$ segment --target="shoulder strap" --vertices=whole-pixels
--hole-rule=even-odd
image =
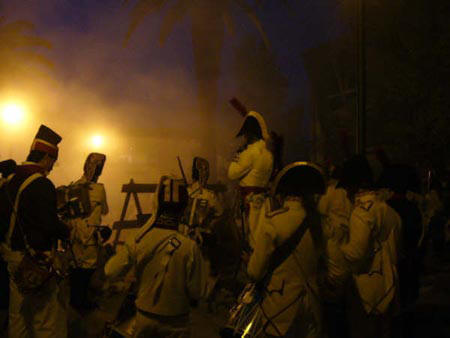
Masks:
[[[292,254],[300,242],[309,227],[309,217],[307,216],[299,226],[295,232],[281,245],[275,249],[272,255],[270,260],[268,269],[262,281],[264,284],[270,281],[271,276],[274,271]]]
[[[43,175],[39,173],[35,173],[27,178],[21,185],[16,195],[15,202],[13,206],[13,207],[10,219],[10,223],[8,231],[6,237],[6,242],[8,247],[12,246],[11,245],[11,238],[16,224],[18,213],[18,207],[20,199],[21,194],[25,189],[27,187],[34,181],[40,177],[44,176]],[[26,247],[27,245],[26,240],[24,237],[25,245]],[[23,235],[25,235],[24,232]]]
[[[152,250],[144,257],[142,259],[139,263],[135,260],[134,263],[136,267],[136,270],[138,270],[152,261],[157,254],[167,247],[167,245],[171,245],[172,246],[174,250],[176,250],[180,247],[181,243],[176,237],[176,234],[171,234],[167,236],[166,236],[156,244]]]

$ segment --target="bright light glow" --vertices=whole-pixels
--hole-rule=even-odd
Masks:
[[[21,124],[23,122],[25,115],[25,108],[21,105],[17,103],[8,103],[2,106],[2,114],[3,120],[7,125],[14,126]]]
[[[104,137],[101,135],[97,134],[93,136],[92,136],[91,140],[91,144],[97,149],[103,146],[104,142]]]

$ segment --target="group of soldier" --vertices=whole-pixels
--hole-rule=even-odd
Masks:
[[[103,292],[132,275],[135,313],[130,335],[136,337],[190,337],[190,310],[200,300],[213,298],[223,272],[213,248],[228,246],[217,233],[218,220],[228,220],[226,227],[233,229],[239,250],[235,279],[241,280],[227,325],[220,333],[224,337],[375,337],[408,336],[407,330],[411,320],[406,311],[418,298],[421,246],[426,240],[425,214],[417,202],[418,180],[413,168],[403,165],[388,164],[377,181],[367,159],[360,154],[325,172],[316,163],[294,162],[282,168],[276,165],[272,136],[261,114],[249,111],[237,135],[243,142],[228,166],[228,177],[237,187],[229,218],[224,218],[225,204],[208,185],[209,165],[207,160],[197,157],[193,159],[192,183],[167,175],[160,178],[153,200],[152,217],[109,256],[104,253],[111,230],[101,225],[101,219],[108,211],[105,188],[97,182],[106,160],[105,154],[91,153],[86,160],[82,178],[58,190],[47,177],[58,157],[58,145],[63,139],[47,126],[40,126],[26,161],[17,167],[12,160],[1,162],[2,179],[0,199],[2,275],[9,288],[7,329],[9,337],[66,337],[69,306],[83,314],[97,307],[90,290],[94,278]],[[6,288],[2,286],[1,295],[3,303],[7,296]],[[432,223],[433,215],[429,215],[427,223]]]

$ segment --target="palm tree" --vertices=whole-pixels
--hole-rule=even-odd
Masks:
[[[52,63],[45,57],[36,51],[36,48],[51,48],[51,44],[46,40],[32,34],[34,27],[32,24],[26,21],[21,21],[7,22],[4,17],[0,17],[0,83],[15,73],[24,70],[22,67],[29,62],[41,64],[51,67]]]
[[[249,5],[246,0],[137,0],[131,12],[129,28],[126,36],[125,43],[128,41],[137,28],[147,16],[159,12],[169,6],[162,22],[159,33],[159,43],[163,44],[176,25],[186,17],[190,17],[195,73],[198,84],[198,97],[201,116],[211,127],[202,136],[213,141],[214,112],[216,107],[218,92],[218,82],[220,75],[221,56],[223,43],[226,29],[230,34],[234,34],[235,26],[232,12],[235,7],[245,13],[251,22],[255,25],[267,47],[269,47],[269,42],[255,11],[256,7]],[[215,142],[209,142],[212,148],[212,154],[215,158]],[[131,0],[125,0],[126,4]]]

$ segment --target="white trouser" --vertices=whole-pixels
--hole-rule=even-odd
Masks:
[[[24,295],[20,293],[16,284],[11,278],[10,281],[9,326],[8,324],[9,338],[46,338],[50,337],[61,338],[67,337],[67,303],[64,299],[62,288],[58,283],[56,278],[51,278],[46,284],[38,293],[30,295]],[[11,276],[17,268],[23,254],[19,253],[15,253],[7,259],[9,272]]]

